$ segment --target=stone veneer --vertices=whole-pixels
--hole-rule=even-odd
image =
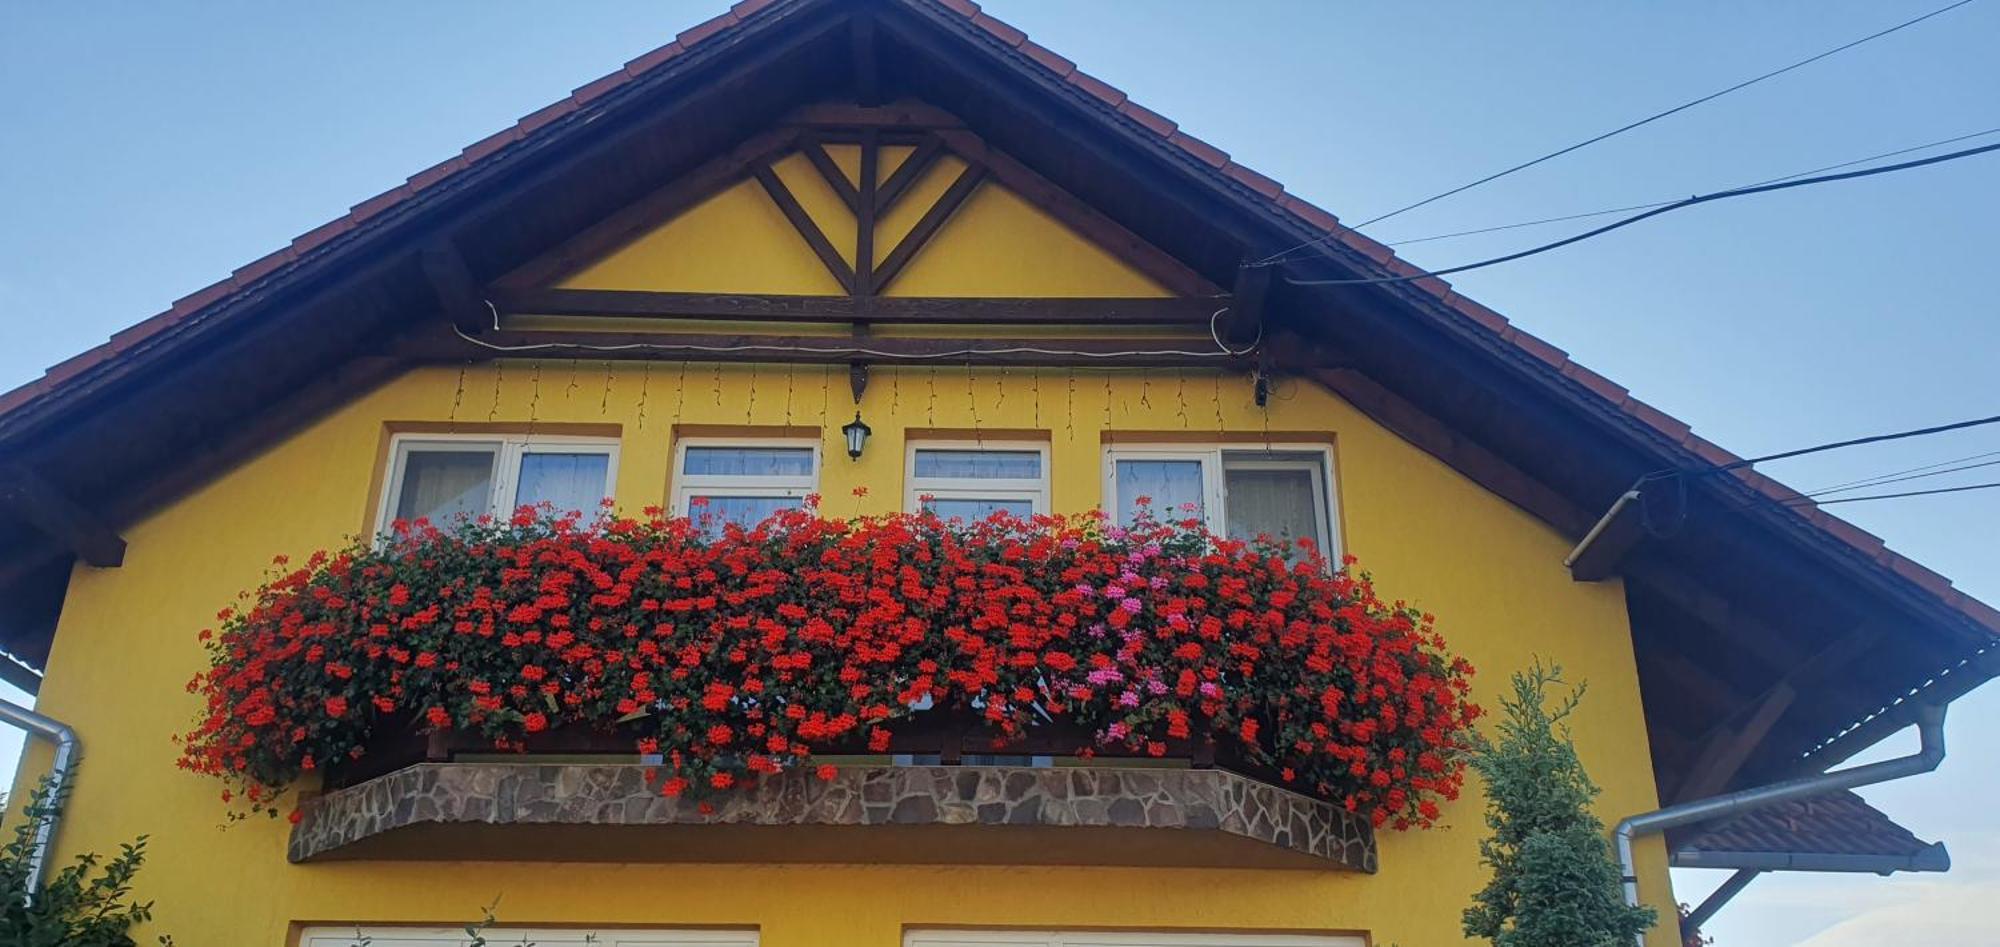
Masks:
[[[709,800],[714,811],[704,815],[694,800],[664,798],[648,783],[642,765],[498,763],[424,763],[309,800],[290,838],[289,859],[303,863],[378,834],[429,823],[548,825],[914,825],[1067,826],[1224,832],[1327,861],[1328,867],[1373,872],[1377,866],[1373,834],[1365,821],[1332,804],[1222,770],[1094,767],[840,767],[831,782],[799,770],[764,779],[754,788],[717,794]]]

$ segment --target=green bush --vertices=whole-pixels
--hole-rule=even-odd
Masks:
[[[95,853],[81,854],[68,866],[47,878],[39,892],[29,890],[29,869],[37,828],[58,816],[62,801],[45,778],[32,793],[12,831],[12,839],[0,849],[0,945],[7,947],[137,947],[130,930],[151,918],[151,904],[131,901],[131,882],[144,862],[146,836],[121,846],[118,854],[107,860]],[[162,935],[158,942],[169,946],[172,940]]]
[[[1492,869],[1493,878],[1464,913],[1463,930],[1468,936],[1488,939],[1498,947],[1623,947],[1654,923],[1653,909],[1625,905],[1618,866],[1611,855],[1604,827],[1589,808],[1599,791],[1588,776],[1563,721],[1575,710],[1584,693],[1580,685],[1549,707],[1549,687],[1562,684],[1560,667],[1537,665],[1512,677],[1512,695],[1502,700],[1504,714],[1496,740],[1485,741],[1470,762],[1486,783],[1486,821],[1493,834],[1481,842],[1482,862]]]

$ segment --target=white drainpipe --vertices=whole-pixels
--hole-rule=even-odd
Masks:
[[[6,700],[0,700],[0,720],[55,743],[55,753],[49,774],[47,802],[59,806],[65,801],[77,750],[80,744],[76,733],[70,726]],[[55,834],[62,814],[59,808],[41,817],[35,832],[26,880],[27,898],[31,901],[38,895],[47,872]]]
[[[1945,706],[1922,706],[1916,710],[1921,746],[1916,754],[1843,770],[1799,778],[1684,803],[1622,820],[1613,832],[1623,880],[1624,897],[1627,905],[1638,906],[1639,893],[1633,854],[1633,838],[1789,801],[1809,798],[1934,771],[1946,755],[1943,729]],[[1636,936],[1637,947],[1645,947],[1644,933]]]

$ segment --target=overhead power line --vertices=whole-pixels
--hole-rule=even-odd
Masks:
[[[1344,279],[1300,279],[1285,277],[1287,284],[1302,286],[1370,285],[1402,283],[1484,268],[1541,254],[1602,235],[1672,211],[1720,200],[1902,171],[1974,156],[2000,150],[2000,143],[1880,167],[1715,192],[1696,196],[1655,208],[1576,235],[1521,251],[1472,263],[1404,276]]]
[[[1807,492],[1807,496],[1818,496],[1924,477],[1946,474],[1989,465],[1984,463],[1966,464],[1970,461],[1981,461],[1987,458],[2000,457],[2000,450],[1981,453],[1894,471],[1854,480],[1846,481]]]
[[[1649,209],[1676,203],[1676,198],[1513,223],[1384,242],[1393,247],[1483,234]],[[1742,185],[1740,187],[1752,187],[1785,181],[1921,151],[2000,133],[2000,126],[1981,131],[1916,145]]]
[[[1957,0],[1948,5],[1779,68],[1626,124],[1576,143],[1404,206],[1355,225],[1355,229],[1380,222],[1606,140],[1716,99],[1907,28],[1968,4],[1974,0]],[[1294,252],[1324,242],[1328,237],[1322,236],[1278,252],[1256,262],[1259,266],[1277,262]]]
[[[1782,505],[1793,506],[1812,505],[1816,506],[1943,494],[1948,494],[2000,488],[2000,482],[1988,482],[1983,483],[1952,487],[1860,496],[1817,501],[1811,499],[1786,501]]]
[[[2000,423],[2000,415],[1996,415],[1951,423],[1826,443],[1740,460],[1715,467],[1703,472],[1718,473],[1777,460],[1786,459],[1850,447],[1937,434]]]

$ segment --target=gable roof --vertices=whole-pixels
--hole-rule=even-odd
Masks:
[[[850,19],[878,18],[889,39],[918,54],[895,61],[907,83],[943,97],[999,146],[1081,194],[1224,286],[1248,255],[1317,239],[1316,254],[1294,265],[1303,275],[1422,277],[1400,285],[1276,291],[1304,340],[1330,359],[1314,376],[1428,451],[1486,472],[1477,479],[1576,537],[1637,473],[1667,468],[1697,472],[1679,518],[1692,525],[1660,546],[1650,579],[1679,620],[1718,628],[1738,642],[1791,604],[1742,610],[1768,576],[1825,594],[1844,627],[1823,629],[1837,639],[1854,623],[1898,626],[1814,687],[1839,697],[1795,724],[1782,753],[1823,767],[1894,729],[1913,694],[1947,700],[1992,675],[1990,652],[2000,613],[1796,492],[1746,466],[1700,477],[1739,458],[1397,255],[965,0],[748,0],[382,194],[0,397],[0,446],[30,465],[42,463],[113,521],[136,517],[213,468],[195,463],[136,492],[115,489],[141,476],[136,460],[98,470],[82,460],[125,420],[144,390],[190,391],[202,366],[256,351],[271,376],[319,380],[285,424],[391,375],[405,364],[372,348],[372,336],[396,332],[405,313],[434,307],[407,251],[436,240],[449,222],[520,205],[608,164],[621,147],[665,172],[726,148],[744,127],[813,92],[846,42],[826,39]],[[509,218],[521,244],[569,230],[621,197],[607,183],[588,200],[551,201]],[[0,521],[0,541],[17,539],[15,562],[0,561],[0,586],[46,584],[68,567],[28,528]],[[48,629],[31,621],[0,629],[0,645],[38,663]],[[202,412],[252,411],[212,395],[182,413],[198,419],[148,435],[199,442]],[[482,235],[467,254],[481,263],[512,253],[511,234]],[[1650,702],[1689,683],[1665,672],[1646,683]],[[1742,725],[1735,708],[1721,720],[1690,720],[1693,734]],[[1797,618],[1806,656],[1818,652],[1812,613]],[[674,133],[630,131],[654,115]],[[1553,430],[1569,450],[1539,456]],[[318,319],[338,297],[344,320]],[[133,458],[152,442],[117,442]],[[1868,656],[1893,653],[1898,663],[1870,665]],[[1755,696],[1765,682],[1744,680],[1738,689]],[[724,115],[696,92],[733,105]],[[226,463],[225,445],[201,463]]]

